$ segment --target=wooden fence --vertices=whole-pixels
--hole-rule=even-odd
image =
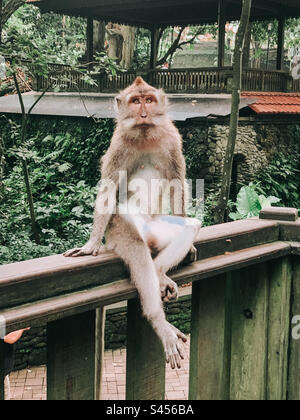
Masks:
[[[162,70],[155,70],[146,72],[142,75],[146,81],[158,88],[162,88],[168,93],[231,93],[233,73],[232,67],[222,67],[220,68],[180,69]],[[52,64],[50,66],[51,73],[57,78],[61,91],[73,91],[106,93],[109,92],[113,93],[125,88],[132,83],[137,76],[142,73],[133,71],[127,72],[118,72],[115,76],[104,74],[93,75],[96,85],[88,84],[78,71],[73,70],[67,66]],[[244,69],[242,81],[242,91],[286,92],[289,91],[300,92],[300,84],[292,81],[292,79],[287,72],[279,71],[270,71],[255,69]],[[36,76],[35,85],[36,90],[42,91],[48,87],[52,80],[43,76]]]
[[[292,337],[294,316],[300,315],[300,221],[297,217],[297,210],[272,209],[261,213],[261,218],[234,222],[202,229],[196,244],[199,260],[191,265],[181,267],[170,276],[179,284],[192,282],[191,344],[190,352],[189,396],[191,400],[205,399],[300,400],[300,341]],[[147,321],[142,319],[135,287],[129,283],[123,263],[113,254],[107,254],[97,257],[83,257],[76,259],[68,259],[59,255],[7,265],[0,266],[0,318],[6,322],[7,332],[29,326],[36,326],[47,323],[47,397],[51,400],[86,400],[99,399],[102,365],[105,306],[128,299],[127,361],[126,372],[126,398],[132,400],[163,400],[165,393],[165,361],[162,347]],[[0,350],[0,399],[4,398],[3,346]]]

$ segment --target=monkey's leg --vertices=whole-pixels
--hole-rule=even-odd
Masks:
[[[113,250],[122,258],[129,268],[132,282],[136,287],[138,291],[144,316],[148,319],[163,345],[165,352],[167,361],[170,362],[172,368],[181,367],[181,359],[183,359],[183,353],[180,344],[180,339],[186,342],[186,337],[178,330],[171,325],[166,319],[161,300],[160,291],[159,280],[149,248],[141,236],[119,216],[115,216],[111,224],[107,237],[107,245],[108,249]]]
[[[154,260],[155,266],[160,279],[162,295],[164,301],[168,301],[172,299],[176,299],[178,295],[178,288],[175,282],[172,281],[166,274],[170,269],[178,265],[185,257],[191,249],[201,226],[200,222],[196,219],[180,218],[172,216],[158,218],[161,220],[162,232],[163,235],[163,226],[167,222],[170,226],[174,225],[174,235],[167,246],[162,250]]]

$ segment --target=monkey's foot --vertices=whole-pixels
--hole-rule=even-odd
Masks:
[[[174,370],[177,365],[177,368],[181,368],[181,362],[184,358],[183,348],[182,348],[180,340],[186,343],[187,338],[182,332],[175,327],[169,323],[167,323],[169,328],[166,334],[164,342],[164,346],[166,357],[167,364],[168,362]]]
[[[178,298],[178,287],[176,283],[165,274],[163,273],[159,273],[160,287],[161,295],[162,299],[164,302],[168,302],[172,300],[177,300]]]
[[[66,257],[77,257],[91,255],[96,256],[103,252],[105,252],[105,247],[101,246],[102,247],[96,246],[97,247],[89,246],[86,245],[81,248],[76,248],[66,251],[63,255]]]

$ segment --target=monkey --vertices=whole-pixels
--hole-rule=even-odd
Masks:
[[[201,224],[197,219],[187,218],[185,212],[187,193],[185,185],[186,165],[182,150],[182,137],[167,113],[167,98],[163,90],[154,88],[138,76],[133,84],[118,94],[115,100],[117,115],[117,122],[110,146],[101,160],[101,181],[96,201],[93,226],[89,241],[81,248],[75,248],[63,253],[67,258],[88,255],[96,255],[106,251],[114,251],[125,263],[129,269],[131,281],[136,287],[139,295],[143,314],[150,323],[162,343],[167,360],[172,369],[181,367],[181,361],[184,357],[180,341],[186,342],[186,336],[167,321],[162,303],[178,298],[178,286],[167,274],[170,269],[177,266],[193,248],[193,244],[198,234]],[[162,208],[162,195],[167,189],[167,210]],[[154,181],[158,182],[160,188],[153,193],[151,188]],[[102,244],[104,234],[106,243]],[[111,205],[105,206],[112,199]]]

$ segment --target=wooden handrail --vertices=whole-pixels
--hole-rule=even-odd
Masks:
[[[290,317],[298,314],[300,297],[300,220],[295,209],[271,208],[261,213],[261,217],[201,229],[195,244],[198,252],[198,260],[192,264],[183,264],[169,275],[179,284],[192,282],[192,308],[190,374],[190,399],[242,399],[246,397],[250,399],[300,399],[299,372],[297,362],[300,356],[300,349],[290,339],[292,325]],[[48,399],[92,399],[99,396],[99,374],[103,350],[103,332],[104,312],[100,309],[108,305],[125,300],[129,300],[127,343],[127,399],[162,399],[164,394],[164,373],[165,365],[162,348],[147,321],[141,316],[136,289],[129,281],[127,272],[122,261],[113,252],[97,257],[82,257],[70,260],[60,255],[0,266],[0,315],[6,322],[7,331],[28,326],[48,325]],[[0,376],[3,359],[3,349],[0,345]],[[246,377],[237,379],[238,372],[245,372]],[[0,378],[0,400],[3,395],[3,385]],[[252,351],[242,346],[249,341]],[[237,387],[238,381],[242,382],[242,388]]]

